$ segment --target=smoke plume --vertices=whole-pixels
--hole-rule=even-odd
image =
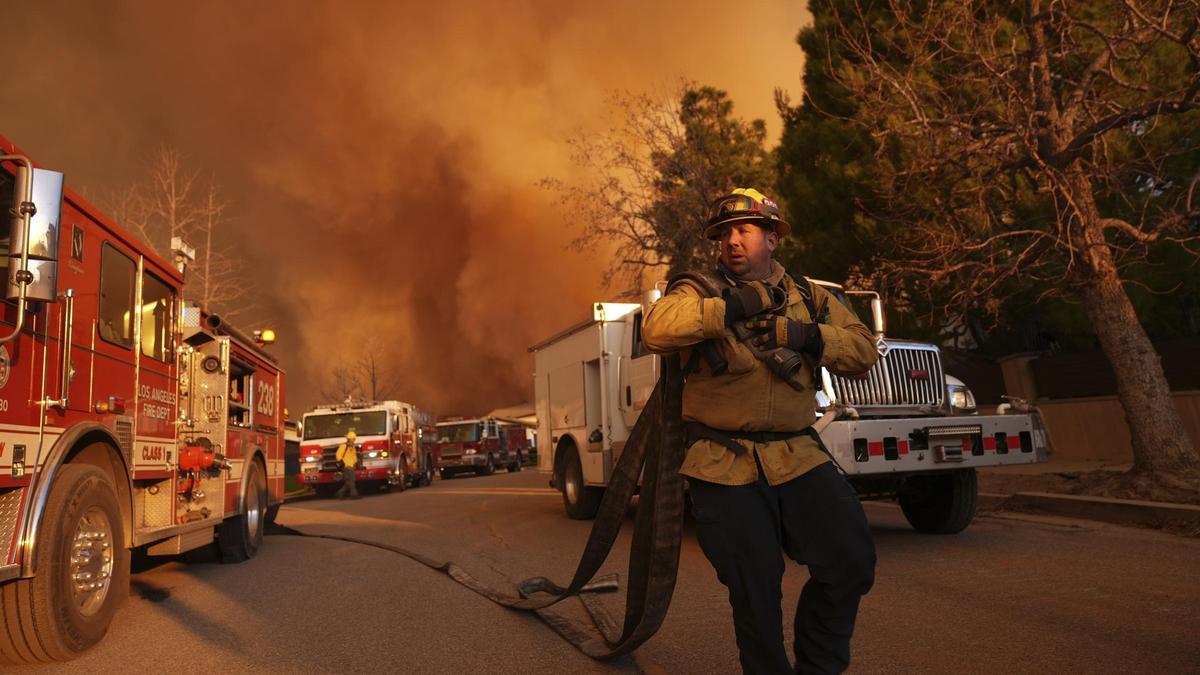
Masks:
[[[146,158],[163,142],[178,149],[194,168],[213,176],[233,204],[229,237],[243,249],[252,269],[246,281],[262,299],[261,323],[272,323],[280,337],[275,349],[290,378],[288,403],[294,415],[314,403],[331,367],[352,357],[368,338],[382,339],[406,400],[441,413],[472,414],[532,399],[532,361],[525,347],[589,315],[591,302],[613,293],[599,285],[605,251],[569,251],[577,223],[535,184],[543,176],[572,177],[564,139],[606,125],[603,102],[613,89],[670,92],[682,76],[728,90],[743,116],[763,117],[777,130],[772,98],[775,86],[799,92],[802,60],[793,38],[808,14],[792,3],[699,1],[575,3],[547,0],[505,2],[243,2],[165,3],[149,1],[4,3],[0,13],[9,58],[0,90],[0,131],[44,164],[67,173],[68,184],[92,198],[140,179]]]

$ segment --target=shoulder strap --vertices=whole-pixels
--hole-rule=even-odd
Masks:
[[[816,304],[814,284],[805,276],[791,277],[799,289],[806,308],[813,323],[824,323],[827,317],[820,314],[827,314],[827,307],[823,302],[819,311]],[[812,377],[816,391],[823,391],[823,386],[819,366],[815,361],[811,363]]]
[[[818,315],[818,308],[816,304],[814,286],[808,278],[803,276],[791,277],[800,290],[803,301],[808,312],[814,323],[824,323],[827,317]],[[821,310],[827,309],[823,303]],[[826,312],[822,311],[822,315]]]

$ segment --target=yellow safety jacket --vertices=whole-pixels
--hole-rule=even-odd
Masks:
[[[354,444],[341,443],[336,452],[335,459],[344,463],[345,467],[354,468],[357,464],[357,450]]]

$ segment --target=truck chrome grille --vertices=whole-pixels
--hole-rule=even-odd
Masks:
[[[321,471],[337,471],[337,461],[336,457],[338,446],[322,447],[321,466]]]
[[[941,406],[944,402],[944,376],[939,351],[935,348],[916,348],[896,345],[892,347],[866,374],[865,378],[850,378],[830,374],[838,401],[851,406]]]

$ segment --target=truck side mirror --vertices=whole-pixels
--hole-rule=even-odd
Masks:
[[[875,295],[870,302],[873,325],[873,330],[877,338],[883,338],[885,331],[885,320],[882,299]]]
[[[6,297],[11,300],[20,298],[22,283],[26,285],[25,296],[26,300],[53,302],[57,296],[57,269],[64,179],[62,173],[34,168],[31,173],[24,165],[17,168],[16,192],[14,202],[17,212],[14,218],[9,256],[9,271]],[[22,265],[22,256],[26,255],[26,265]]]
[[[866,296],[870,298],[870,305],[872,317],[872,328],[876,339],[883,339],[885,332],[885,318],[883,305],[881,297],[876,291],[866,290],[849,290],[844,292],[846,296]]]

